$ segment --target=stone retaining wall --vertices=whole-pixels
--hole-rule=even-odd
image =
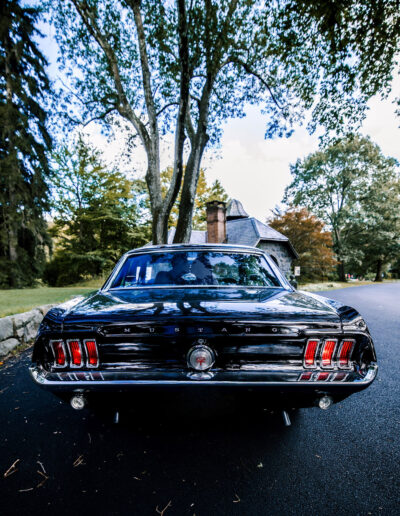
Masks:
[[[0,319],[0,357],[4,357],[15,348],[20,345],[31,343],[35,337],[39,326],[44,316],[51,307],[56,305],[45,305],[24,313],[17,314],[5,317]]]

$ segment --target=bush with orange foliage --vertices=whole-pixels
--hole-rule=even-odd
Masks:
[[[332,275],[337,264],[332,247],[333,243],[330,231],[324,230],[324,223],[312,214],[305,208],[289,208],[285,213],[276,213],[267,223],[273,228],[288,237],[299,255],[299,259],[294,261],[293,265],[299,265],[301,269],[300,281],[303,282],[307,280],[321,280],[326,279]]]

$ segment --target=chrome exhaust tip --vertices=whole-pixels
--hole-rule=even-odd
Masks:
[[[86,406],[87,402],[84,396],[82,395],[76,395],[72,397],[70,401],[71,407],[76,410],[81,410]]]
[[[318,402],[318,405],[320,409],[325,410],[329,409],[333,403],[333,401],[332,397],[328,396],[324,396],[320,398]]]

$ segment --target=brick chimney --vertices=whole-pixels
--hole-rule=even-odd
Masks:
[[[226,240],[226,203],[222,201],[211,201],[206,203],[207,219],[207,243],[224,243]]]

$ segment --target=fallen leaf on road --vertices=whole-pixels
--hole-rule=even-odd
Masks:
[[[233,503],[239,503],[241,501],[238,495],[236,493],[235,495],[236,499],[233,500]]]
[[[263,468],[263,463],[260,462],[257,466],[257,468]]]
[[[46,481],[47,481],[49,477],[45,474],[39,470],[37,470],[37,473],[41,475],[43,478],[43,479],[36,487],[38,488],[43,486]]]
[[[4,479],[5,478],[9,476],[17,471],[18,471],[15,466],[20,460],[21,459],[17,459],[8,469],[3,475]]]
[[[85,464],[83,460],[83,455],[81,455],[74,461],[73,466],[76,467],[82,465],[84,465]]]
[[[166,510],[172,505],[171,500],[170,500],[166,506],[160,511],[158,507],[158,506],[157,504],[156,511],[157,513],[161,515],[159,516],[163,516]]]
[[[314,455],[318,458],[321,459],[321,456],[317,455]]]
[[[37,462],[40,466],[41,467],[44,474],[47,474],[42,462],[38,461]]]

